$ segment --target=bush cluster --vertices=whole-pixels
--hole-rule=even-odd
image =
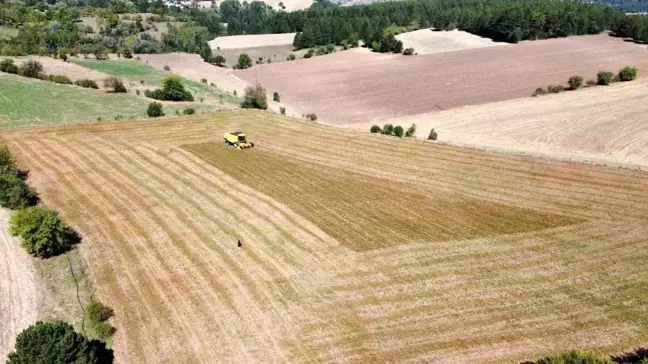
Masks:
[[[267,96],[264,88],[259,85],[255,87],[248,86],[245,90],[244,98],[241,104],[241,107],[251,109],[251,108],[262,109],[264,110],[268,108]]]
[[[96,299],[92,299],[88,304],[85,311],[88,324],[90,328],[97,338],[104,341],[108,341],[115,332],[115,328],[111,326],[109,322],[108,323],[109,318],[113,316],[113,310]]]
[[[391,124],[385,124],[382,128],[378,125],[374,125],[370,128],[370,132],[375,134],[376,133],[387,135],[394,136],[402,138],[403,136],[408,137],[413,137],[416,130],[416,125],[412,124],[406,131],[402,126],[394,126]]]
[[[147,97],[159,100],[168,101],[194,101],[194,98],[192,94],[184,88],[181,79],[177,76],[169,76],[164,79],[162,88],[153,90],[154,91],[147,90],[144,92]]]
[[[316,122],[318,118],[316,114],[314,113],[309,113],[305,115],[305,117],[306,119],[314,122],[315,120]]]
[[[18,169],[16,162],[8,148],[5,144],[0,143],[0,206],[11,209],[20,209],[29,206],[35,205],[38,201],[38,196],[35,190],[27,185],[25,181],[27,173]]]
[[[21,237],[22,241],[22,245],[28,253],[40,258],[47,258],[61,254],[67,251],[74,245],[80,242],[80,236],[71,228],[64,223],[60,218],[57,212],[44,206],[37,205],[24,208],[13,214],[10,221],[10,231],[12,235]]]
[[[15,64],[13,59],[8,58],[1,61],[0,62],[0,72],[10,73],[14,74],[18,74],[19,70],[18,66],[16,65]]]
[[[86,79],[80,79],[76,81],[75,80],[75,85],[86,88],[98,89],[99,88],[97,84],[94,80]]]
[[[638,75],[638,70],[634,67],[626,66],[620,70],[617,74],[607,71],[599,71],[596,80],[589,80],[584,84],[588,87],[592,87],[598,85],[606,86],[615,82],[630,81],[635,80]],[[559,93],[566,90],[564,86],[558,85],[549,85],[546,90],[538,87],[531,96],[539,96],[551,93]],[[569,78],[567,82],[569,86],[568,90],[576,90],[582,88],[584,79],[580,76],[576,75]]]
[[[414,48],[409,47],[409,48],[404,49],[403,54],[404,55],[408,56],[410,55],[414,55],[415,51]]]
[[[74,83],[66,76],[64,75],[49,75],[49,80],[56,83],[63,84],[68,84],[70,85]]]
[[[127,90],[123,83],[119,78],[115,77],[110,77],[104,80],[104,87],[108,89],[110,91],[108,92],[119,93],[125,93],[128,91]]]
[[[160,117],[165,115],[162,108],[162,104],[157,102],[153,102],[148,105],[147,112],[147,116],[150,117]]]

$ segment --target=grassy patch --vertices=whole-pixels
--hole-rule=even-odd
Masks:
[[[214,143],[183,146],[188,150],[242,182],[283,203],[353,250],[362,251],[402,244],[418,240],[435,241],[458,240],[536,230],[575,223],[573,219],[471,198],[457,194],[430,189],[424,190],[402,183],[398,183],[360,175],[337,169],[292,162],[263,150],[255,149],[241,151]]]
[[[0,26],[0,39],[9,39],[18,35],[18,29],[14,28],[4,27]]]
[[[161,86],[163,81],[170,73],[158,70],[153,67],[138,61],[130,60],[107,60],[103,61],[91,60],[75,60],[74,63],[87,68],[113,75],[118,77],[127,78],[137,81],[143,80],[146,84],[154,86]],[[211,86],[183,78],[183,82],[188,91],[195,95],[197,99],[201,97],[206,98],[211,98],[219,100],[222,95],[224,101],[233,104],[238,104],[241,100],[228,93],[224,93]]]
[[[145,118],[149,100],[129,94],[112,94],[101,91],[31,79],[13,75],[1,75],[0,80],[0,128],[9,128],[23,126],[58,124],[71,123],[83,121],[95,121],[99,118],[105,121],[112,120],[119,116],[124,119]],[[181,111],[188,106],[194,107],[198,112],[212,110],[214,106],[199,104],[183,104],[175,106],[165,105],[164,110],[167,115],[173,115],[177,110]]]

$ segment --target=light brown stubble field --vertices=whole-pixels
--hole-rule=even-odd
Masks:
[[[89,265],[100,299],[115,309],[117,362],[394,362],[479,362],[520,360],[577,347],[613,352],[629,349],[648,341],[646,286],[648,282],[648,174],[536,160],[365,134],[287,119],[269,113],[240,111],[163,120],[16,130],[1,133],[31,173],[30,182],[85,238],[80,248]],[[242,128],[258,146],[244,152],[223,146],[222,132]],[[235,247],[240,238],[244,249]]]
[[[316,113],[319,120],[332,124],[353,124],[363,122],[378,122],[387,119],[437,111],[468,105],[486,103],[530,96],[536,88],[554,84],[566,85],[569,77],[579,75],[587,79],[595,78],[599,70],[617,71],[627,65],[639,67],[641,75],[648,70],[648,54],[644,48],[607,35],[597,35],[524,42],[514,45],[463,50],[430,55],[408,56],[351,51],[339,52],[329,55],[288,62],[259,65],[247,70],[234,71],[234,74],[251,83],[258,82],[267,89],[279,92],[283,102],[305,113]]]

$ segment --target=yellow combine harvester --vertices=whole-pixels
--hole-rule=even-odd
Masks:
[[[247,142],[245,134],[239,131],[224,133],[224,137],[225,143],[238,149],[244,149],[254,147],[254,143],[250,142]]]

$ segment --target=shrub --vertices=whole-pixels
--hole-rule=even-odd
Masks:
[[[201,83],[205,84],[209,83],[208,82],[206,78],[202,78],[201,81]]]
[[[19,74],[26,77],[34,78],[38,78],[43,71],[43,67],[41,63],[37,61],[33,60],[29,60],[21,65],[19,68]]]
[[[394,131],[394,126],[391,124],[385,124],[382,129],[382,133],[386,135],[393,135]]]
[[[267,101],[267,97],[265,89],[259,85],[255,87],[247,87],[245,90],[244,98],[241,104],[241,108],[246,108],[267,109],[268,105]]]
[[[545,89],[541,88],[537,88],[532,95],[533,96],[541,96],[547,94],[547,91]]]
[[[139,89],[136,89],[136,95],[139,96],[141,92],[140,91]]]
[[[408,137],[413,137],[414,134],[416,130],[416,126],[417,125],[413,124],[405,131],[405,136]]]
[[[108,320],[109,318],[113,316],[113,310],[110,308],[104,305],[99,301],[93,298],[88,304],[85,311],[86,312],[86,316],[90,322],[100,322]]]
[[[282,115],[286,115],[286,108],[284,107],[280,107],[279,110],[280,110],[280,114]]]
[[[307,52],[303,57],[303,58],[307,59],[312,57],[315,53],[315,50],[311,48]]]
[[[132,52],[127,48],[123,50],[122,53],[124,57],[124,58],[131,59],[133,58]]]
[[[22,237],[22,245],[28,253],[41,258],[48,258],[66,252],[75,244],[80,243],[80,238],[78,234],[61,220],[57,212],[48,208],[41,206],[25,207],[18,211],[11,217],[10,226],[10,230],[11,234]]]
[[[15,64],[13,59],[5,59],[0,62],[0,72],[4,72],[8,73],[17,74],[19,70],[18,66]]]
[[[38,201],[38,196],[35,190],[27,185],[24,180],[17,175],[12,173],[0,173],[0,206],[11,209],[18,209],[33,205],[35,205]]]
[[[19,334],[16,340],[14,352],[10,353],[7,360],[7,364],[37,363],[73,363],[102,364],[112,363],[114,359],[113,351],[108,349],[105,344],[94,340],[90,341],[83,335],[75,332],[72,326],[61,321],[46,323],[39,321]]]
[[[253,64],[252,60],[247,53],[243,53],[241,55],[240,53],[237,63],[237,68],[240,69],[246,69],[252,66]]]
[[[370,132],[373,133],[382,133],[382,129],[378,125],[374,125],[370,128]]]
[[[172,101],[194,101],[193,95],[188,91],[184,87],[180,78],[176,76],[169,76],[164,79],[162,89],[165,95],[165,100]]]
[[[294,61],[296,58],[295,54],[292,54],[292,53],[287,57],[287,61]]]
[[[315,120],[316,122],[318,118],[316,114],[312,113],[310,113],[305,115],[306,119],[307,119],[314,122]]]
[[[403,54],[403,55],[410,56],[408,55],[413,55],[415,51],[414,48],[410,48],[412,47],[404,49]]]
[[[273,95],[273,101],[278,102],[280,102],[280,96],[278,92],[274,92]]]
[[[609,85],[612,83],[614,76],[612,72],[599,71],[597,75],[597,84],[600,85]]]
[[[432,128],[429,134],[427,139],[430,140],[437,140],[438,135],[434,128]]]
[[[223,67],[226,62],[226,59],[221,55],[217,55],[212,59],[212,63],[219,67]]]
[[[150,117],[159,117],[164,116],[162,105],[161,103],[153,102],[148,105],[147,112],[147,116]]]
[[[589,87],[595,86],[597,85],[597,81],[592,79],[591,79],[587,81],[586,84]]]
[[[12,155],[6,144],[0,139],[0,173],[17,174],[19,172],[17,168],[15,159]]]
[[[94,80],[86,79],[80,79],[76,81],[75,80],[75,85],[80,86],[86,88],[98,89],[99,88],[97,84]]]
[[[613,361],[599,356],[595,354],[581,351],[571,351],[571,352],[557,356],[545,358],[538,361],[537,364],[614,364]]]
[[[123,83],[119,78],[115,77],[110,77],[104,80],[104,87],[110,90],[110,92],[119,93],[126,93],[127,91]]]
[[[73,83],[67,76],[63,75],[53,75],[51,80],[56,83],[63,84],[73,84]]]
[[[186,115],[192,115],[196,113],[194,112],[196,112],[194,108],[188,107],[183,110],[183,114]]]
[[[612,83],[620,82],[621,80],[619,75],[617,74],[615,74],[612,79]]]
[[[163,90],[161,89],[156,89],[152,91],[150,90],[145,90],[144,93],[147,97],[159,100],[164,100],[165,98],[165,94]]]
[[[564,91],[566,91],[565,90],[564,86],[560,85],[556,85],[556,86],[549,85],[548,88],[548,92],[551,93],[560,93]]]
[[[636,79],[638,74],[638,72],[637,68],[633,67],[626,66],[620,70],[618,74],[620,81],[631,81]]]
[[[166,65],[162,68],[166,71],[170,71],[170,67],[167,65]]]
[[[393,135],[397,137],[402,138],[404,134],[404,130],[402,126],[399,125],[395,127],[394,126]]]
[[[579,89],[582,86],[583,82],[583,77],[579,76],[573,76],[569,78],[568,82],[570,89],[575,90],[575,89]]]

